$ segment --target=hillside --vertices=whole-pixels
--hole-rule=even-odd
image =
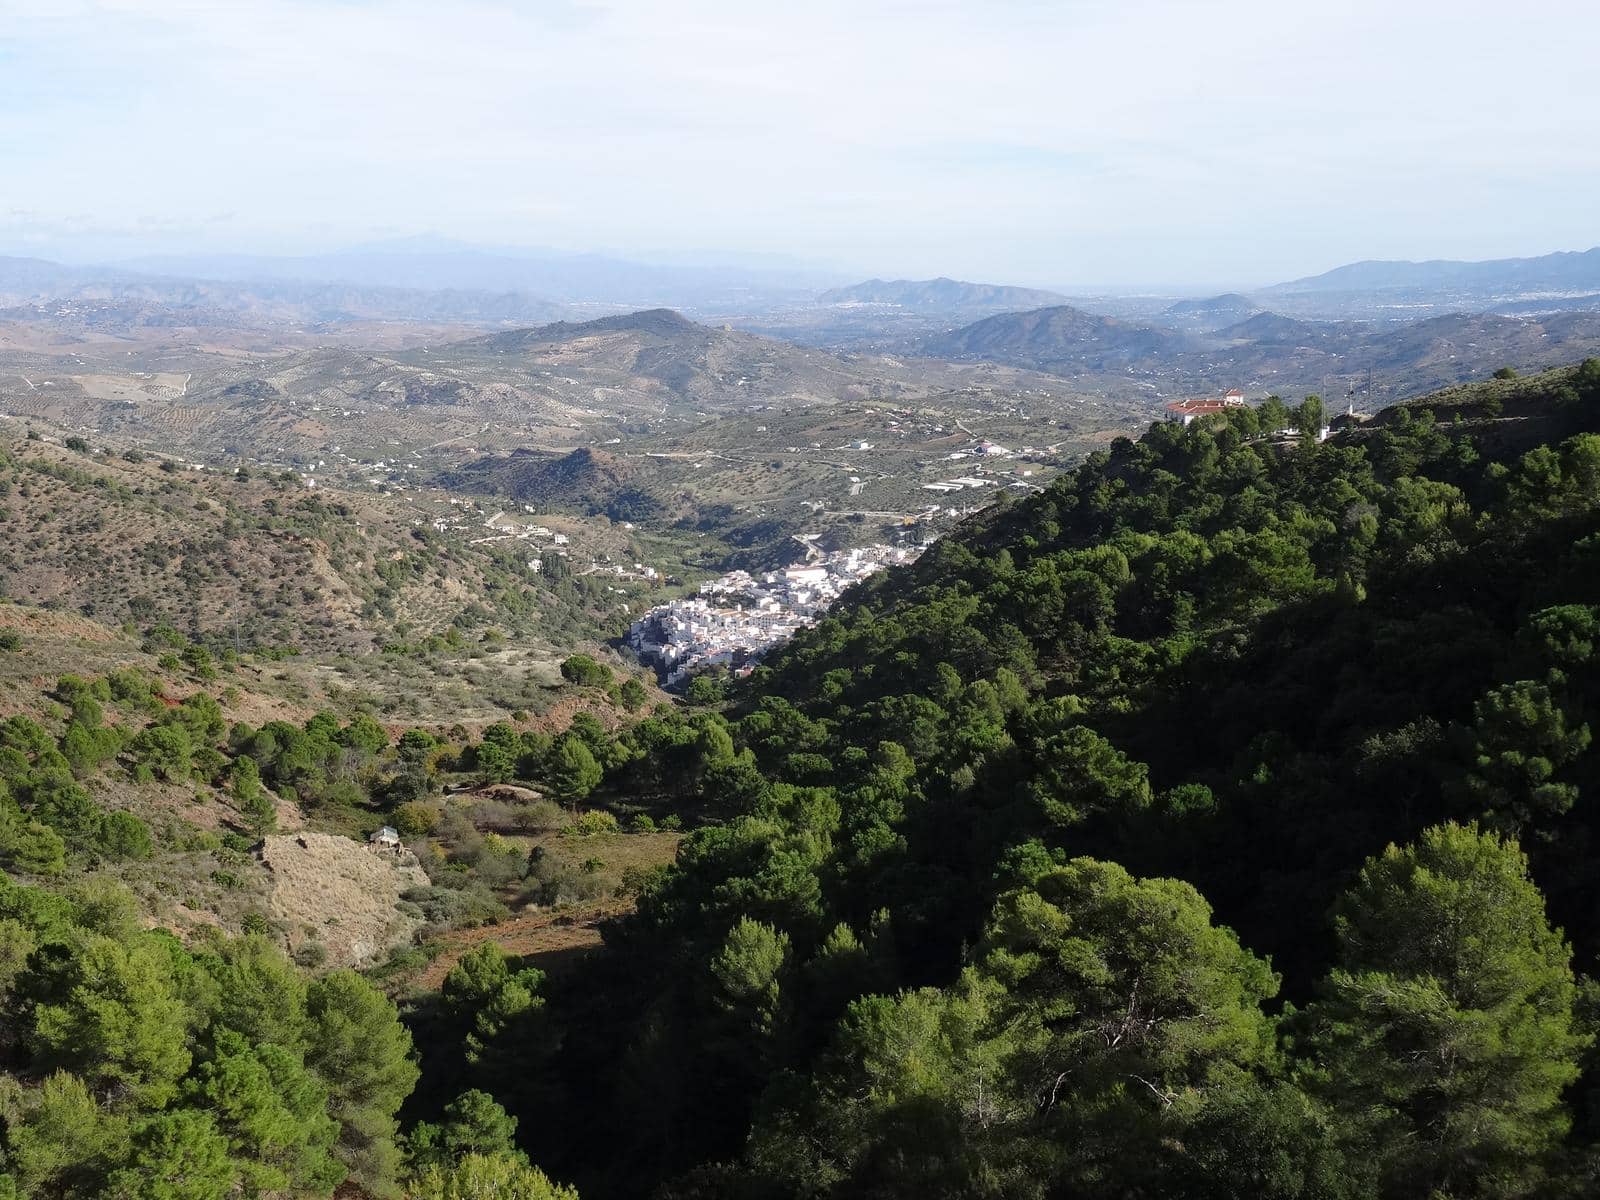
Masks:
[[[984,359],[1077,377],[1092,373],[1148,381],[1167,393],[1180,395],[1237,386],[1252,392],[1270,391],[1288,396],[1322,392],[1334,378],[1348,389],[1365,391],[1369,371],[1380,394],[1400,399],[1483,375],[1502,366],[1533,372],[1600,351],[1600,318],[1588,313],[1556,313],[1537,318],[1458,313],[1395,324],[1306,320],[1271,312],[1259,312],[1242,321],[1210,330],[1197,325],[1184,332],[1090,315],[1070,307],[994,316],[925,342],[923,352],[961,360]]]
[[[699,325],[678,313],[666,308],[622,314],[578,323],[559,322],[543,327],[514,330],[487,336],[465,345],[479,345],[496,352],[522,352],[534,347],[566,342],[600,333],[635,333],[650,336],[664,343],[699,333],[710,337],[714,331]]]
[[[482,334],[394,324],[371,346],[357,338],[256,338],[234,326],[151,325],[115,333],[79,315],[0,323],[0,426],[21,449],[78,470],[53,482],[85,544],[68,553],[67,525],[17,506],[38,541],[33,559],[2,569],[16,594],[40,602],[89,603],[109,619],[147,621],[127,606],[134,601],[194,636],[260,639],[349,652],[386,643],[396,622],[429,636],[453,622],[487,620],[537,654],[612,630],[616,612],[645,602],[636,562],[669,579],[728,567],[732,559],[778,565],[805,551],[795,534],[859,544],[897,540],[915,522],[927,534],[952,524],[969,505],[938,505],[928,487],[963,473],[952,463],[985,439],[1017,449],[1014,460],[985,469],[984,487],[1035,487],[1066,461],[1145,418],[1148,399],[1103,395],[1052,376],[991,363],[955,364],[886,355],[834,354],[691,321],[674,311],[650,311]],[[571,575],[528,550],[533,527],[571,538]],[[152,479],[174,509],[144,524],[115,483],[149,490]],[[578,451],[606,456],[613,481],[541,469]],[[103,571],[72,601],[72,570],[90,562]],[[302,614],[291,603],[297,589],[317,593]],[[350,519],[373,531],[365,546]],[[63,454],[68,439],[93,449]]]
[[[196,644],[139,638],[80,617],[0,600],[0,994],[10,1015],[0,1057],[5,1083],[0,1189],[19,1197],[131,1196],[129,1180],[156,1180],[154,1195],[401,1195],[397,1180],[425,1171],[423,1151],[401,1130],[397,1114],[418,1080],[418,1049],[391,996],[404,996],[438,957],[446,993],[496,949],[481,944],[484,924],[514,920],[521,953],[577,953],[593,946],[566,927],[628,910],[640,875],[661,866],[679,840],[673,831],[622,834],[614,814],[589,812],[587,826],[535,790],[495,786],[514,770],[542,773],[546,756],[559,765],[581,732],[592,739],[651,701],[650,686],[587,655],[572,656],[550,688],[563,694],[553,713],[506,712],[469,734],[459,707],[425,723],[383,724],[371,689],[333,686],[334,661],[301,672],[275,654],[205,655]],[[410,847],[366,835],[391,822],[406,831]],[[544,1177],[522,1165],[518,1196]],[[524,1010],[540,972],[520,974]],[[522,1011],[508,994],[499,1009],[508,1021]]]
[[[929,280],[872,280],[823,292],[817,297],[818,303],[826,305],[860,304],[887,305],[906,308],[952,312],[976,310],[1009,310],[1039,308],[1064,301],[1066,297],[1050,291],[1010,286],[974,283],[941,277]]]
[[[717,1195],[983,1194],[986,1179],[1027,1180],[1018,1194],[1153,1195],[1392,1198],[1440,1191],[1462,1155],[1490,1154],[1550,1196],[1586,1196],[1599,1147],[1587,1100],[1599,1069],[1582,995],[1596,972],[1594,815],[1582,798],[1600,782],[1591,736],[1600,612],[1600,360],[1543,378],[1507,380],[1451,394],[1316,445],[1262,437],[1254,409],[1118,442],[1037,495],[977,517],[908,568],[871,579],[733,693],[719,767],[702,758],[697,786],[654,757],[607,776],[631,791],[687,787],[707,819],[629,917],[607,929],[607,951],[547,994],[568,1041],[554,1058],[517,1054],[511,1070],[549,1062],[548,1097],[504,1086],[552,1142],[543,1159],[595,1196],[636,1194],[642,1161],[678,1195],[714,1179]],[[1478,1118],[1504,1104],[1553,1115],[1532,1144],[1505,1145],[1470,1122],[1442,1150],[1415,1151],[1439,1075],[1421,1060],[1442,1052],[1455,1070],[1508,1082],[1452,1102]],[[1406,1105],[1372,1126],[1373,1075]],[[1536,449],[1506,444],[1503,429],[1537,419]],[[1546,1036],[1502,1042],[1535,1009]],[[635,731],[649,745],[673,742],[666,717]],[[966,1084],[982,1065],[986,1117]],[[1500,1035],[1458,1043],[1461,1027]]]
[[[1594,714],[1600,707],[1600,359],[1530,378],[1502,377],[1417,400],[1317,442],[1272,436],[1289,416],[1250,408],[1117,440],[1028,497],[986,508],[906,568],[871,577],[740,684],[705,677],[674,705],[604,654],[567,657],[534,704],[467,727],[447,712],[401,721],[370,687],[308,685],[341,660],[300,665],[271,653],[200,654],[180,637],[144,638],[68,612],[0,602],[0,795],[0,989],[18,1036],[0,1045],[9,1077],[0,1186],[46,1197],[147,1171],[157,1145],[212,1146],[213,1198],[271,1178],[292,1194],[392,1193],[436,1164],[489,1160],[540,1195],[525,1152],[590,1197],[1076,1196],[1387,1200],[1414,1195],[1580,1200],[1600,1167],[1592,993],[1598,972]],[[629,467],[604,451],[508,461],[576,489],[620,483]],[[38,468],[71,451],[30,442],[12,496],[72,473]],[[225,1139],[239,1096],[277,1116],[272,1138]],[[1447,1191],[1461,1160],[1483,1157],[1516,1187]],[[1455,1121],[1443,1146],[1425,1139],[1443,1088]],[[427,672],[449,670],[451,646],[416,647]],[[1532,1122],[1507,1143],[1496,1114]],[[364,842],[387,825],[404,845]]]
[[[231,453],[253,461],[327,469],[338,480],[371,478],[369,467],[403,458],[433,468],[454,464],[482,449],[531,446],[557,451],[620,437],[670,451],[670,440],[720,415],[833,404],[951,402],[966,394],[1012,393],[1066,412],[1090,399],[1059,379],[992,364],[952,364],[874,354],[838,354],[697,323],[665,309],[462,337],[461,327],[389,326],[369,343],[353,336],[304,344],[305,338],[186,326],[140,326],[132,332],[93,328],[62,316],[0,324],[0,412],[204,457]]]
[[[1217,330],[1217,337],[1226,341],[1250,343],[1258,345],[1322,345],[1343,333],[1345,341],[1367,332],[1366,327],[1347,323],[1340,324],[1305,321],[1270,312],[1258,312],[1236,323],[1227,325]]]
[[[1224,314],[1248,316],[1260,308],[1249,297],[1238,293],[1228,293],[1215,296],[1178,300],[1166,308],[1165,313],[1174,316],[1207,316]]]
[[[653,521],[671,515],[660,498],[651,492],[659,484],[662,460],[643,458],[624,459],[597,449],[580,448],[566,455],[543,455],[527,450],[514,451],[508,456],[471,460],[444,477],[443,483],[454,489],[502,494],[520,502],[533,503],[541,509],[568,509],[594,515],[604,514],[615,521]]]
[[[776,401],[791,405],[843,400],[906,399],[929,394],[951,378],[950,373],[929,365],[904,365],[891,359],[861,355],[836,355],[750,334],[699,324],[672,310],[659,309],[521,330],[507,331],[428,350],[426,365],[467,374],[487,369],[528,372],[544,368],[564,374],[575,373],[592,388],[591,403],[604,391],[606,402],[626,412],[656,402],[726,407]],[[421,367],[422,354],[412,354],[404,361]]]
[[[299,477],[206,471],[132,451],[117,456],[20,436],[0,443],[0,595],[130,628],[155,642],[199,643],[215,655],[257,651],[290,656],[283,677],[312,697],[342,686],[365,691],[414,716],[452,711],[472,720],[508,708],[539,709],[556,663],[569,649],[612,635],[619,614],[649,606],[654,583],[640,578],[606,578],[587,573],[593,563],[650,561],[664,576],[685,571],[684,551],[706,553],[601,521],[556,517],[512,516],[441,492],[417,490],[402,496],[306,487]],[[416,662],[439,654],[430,673]],[[536,571],[529,559],[551,560]]]
[[[922,350],[930,356],[1003,362],[1057,373],[1111,371],[1127,365],[1181,353],[1191,345],[1185,337],[1168,329],[1093,315],[1067,305],[1025,312],[999,314],[927,341]]]
[[[1163,319],[1179,328],[1216,329],[1237,324],[1260,312],[1263,307],[1248,296],[1235,293],[1230,293],[1209,297],[1179,300],[1168,306],[1162,313]]]

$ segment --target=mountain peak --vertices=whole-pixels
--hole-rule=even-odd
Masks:
[[[538,345],[565,341],[601,333],[633,333],[674,340],[693,334],[709,335],[711,330],[690,320],[674,310],[659,308],[608,316],[581,322],[560,321],[540,326],[506,330],[470,340],[464,344],[480,346],[499,351],[514,351]]]
[[[706,331],[707,327],[699,325],[675,310],[667,308],[656,308],[601,318],[571,326],[574,330],[593,331],[627,331],[669,336],[697,331]]]

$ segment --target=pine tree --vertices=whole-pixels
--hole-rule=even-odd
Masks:
[[[1356,1156],[1376,1162],[1388,1196],[1497,1197],[1526,1195],[1541,1178],[1545,1158],[1569,1128],[1561,1091],[1578,1077],[1577,1057],[1590,1041],[1573,1026],[1574,985],[1570,948],[1546,920],[1543,898],[1528,876],[1526,859],[1516,844],[1470,826],[1450,824],[1427,829],[1413,846],[1390,848],[1368,863],[1335,910],[1340,963],[1325,982],[1321,999],[1308,1011],[1310,1078],[1349,1119]]]

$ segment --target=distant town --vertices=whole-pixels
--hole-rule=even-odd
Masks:
[[[914,562],[924,547],[875,545],[828,553],[822,558],[757,576],[739,569],[701,585],[698,596],[658,605],[632,624],[627,641],[643,660],[661,670],[668,686],[682,685],[694,672],[724,665],[746,674],[761,656],[819,618],[850,585],[888,567]]]

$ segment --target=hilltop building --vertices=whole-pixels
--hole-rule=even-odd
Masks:
[[[1220,398],[1191,398],[1174,401],[1165,405],[1169,420],[1180,421],[1186,426],[1197,418],[1226,412],[1247,406],[1243,391],[1236,388],[1228,391]]]

